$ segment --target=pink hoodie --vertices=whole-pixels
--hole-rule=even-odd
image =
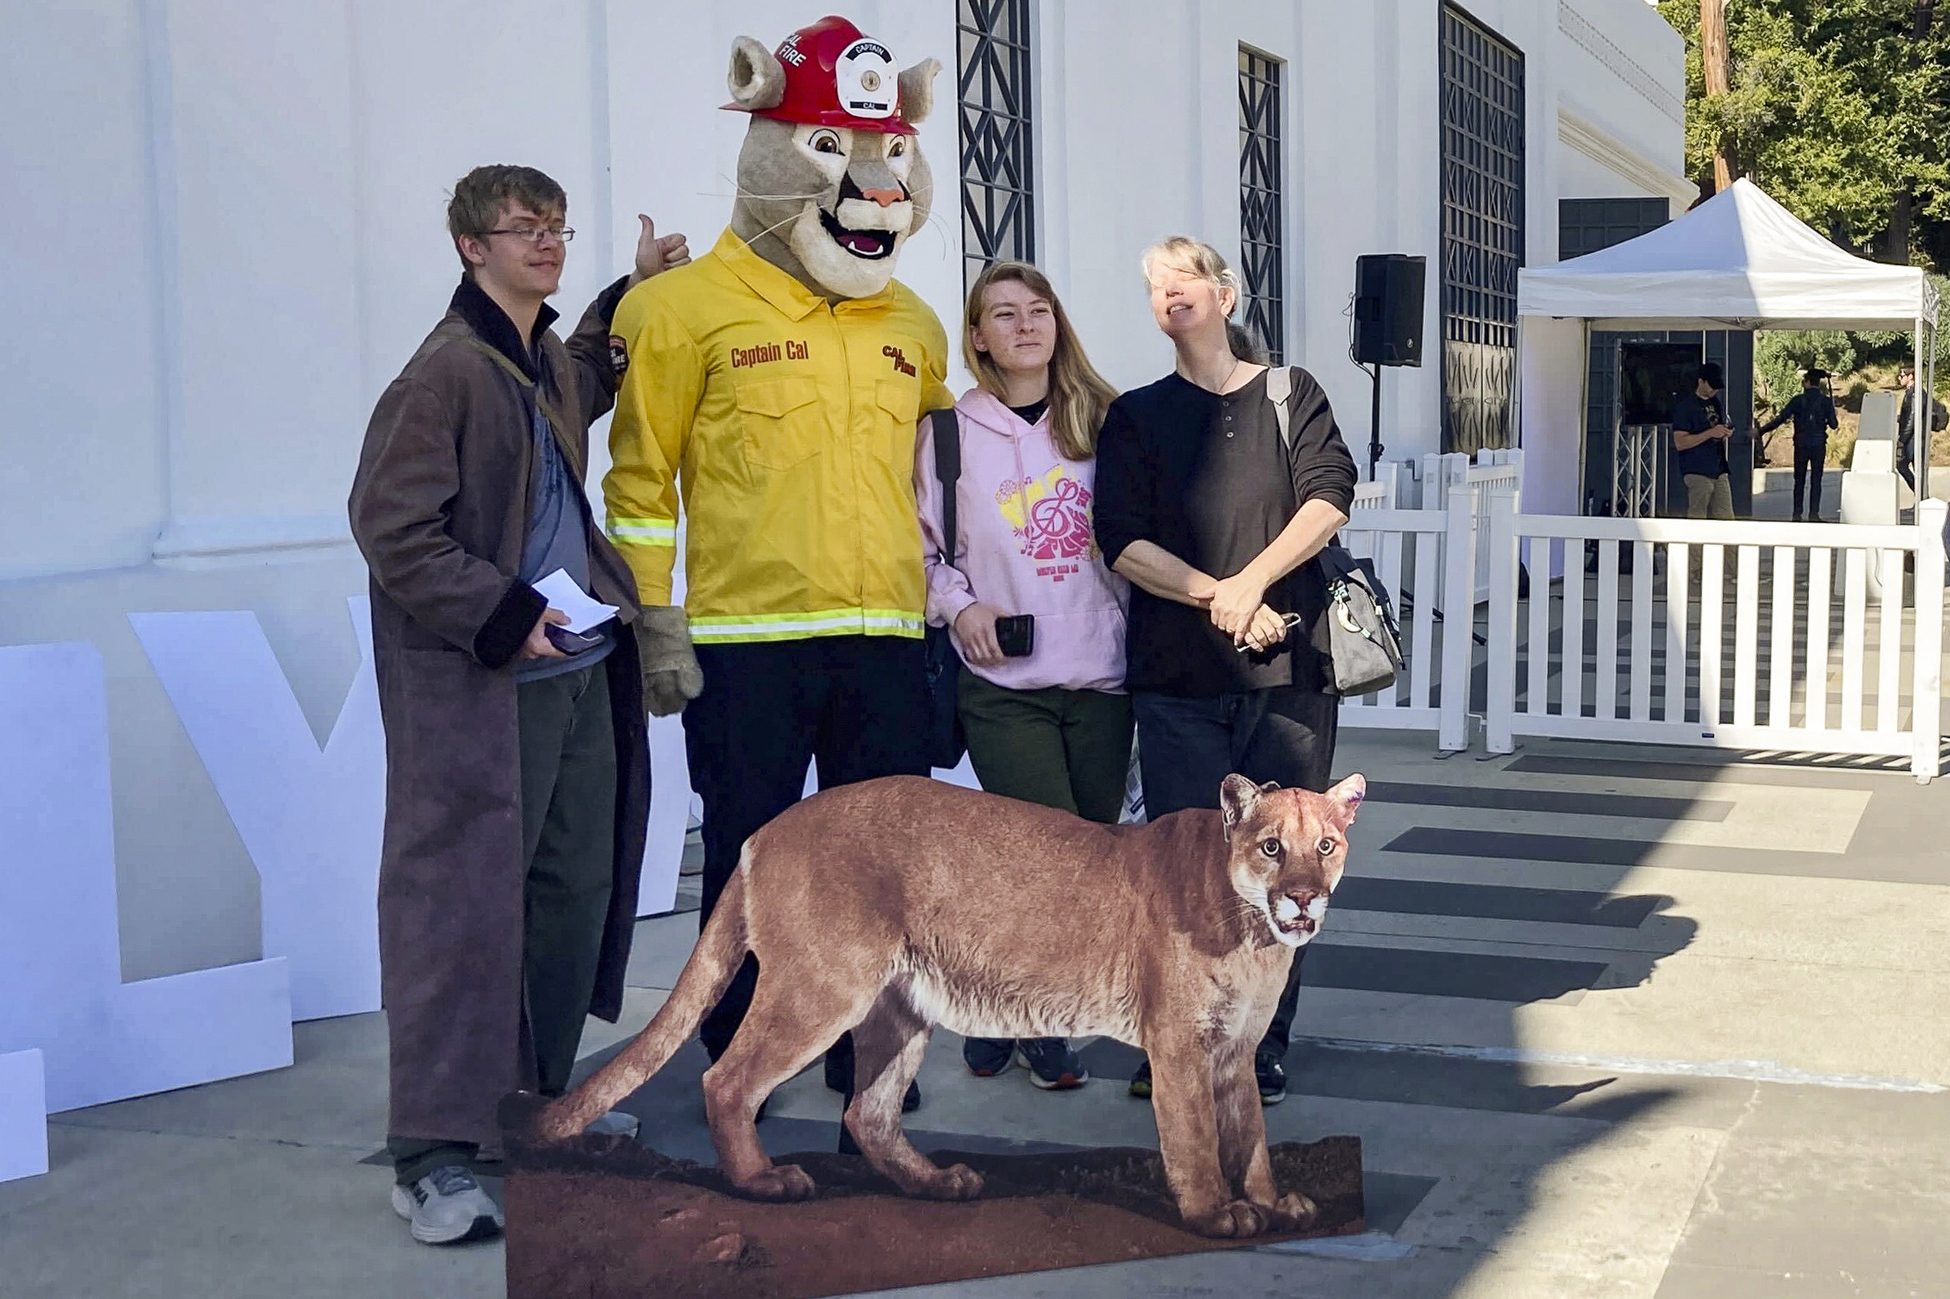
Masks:
[[[957,542],[953,566],[940,561],[942,488],[935,471],[931,420],[923,420],[917,441],[915,481],[926,559],[928,621],[951,629],[957,615],[978,600],[1007,614],[1034,614],[1035,637],[1033,654],[988,669],[969,665],[967,670],[1000,687],[1024,690],[1054,687],[1123,693],[1125,670],[1125,618],[1129,584],[1105,567],[1095,541],[1092,513],[1095,463],[1064,460],[1053,445],[1047,413],[1032,428],[991,393],[975,387],[955,407],[961,432],[961,475],[957,485]]]

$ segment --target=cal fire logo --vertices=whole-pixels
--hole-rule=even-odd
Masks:
[[[916,375],[917,371],[913,364],[907,361],[901,349],[892,345],[883,346],[883,356],[891,358],[894,367],[897,372],[910,376]]]
[[[625,375],[629,363],[628,345],[626,340],[616,335],[610,335],[608,341],[609,359],[614,377],[619,380]]]

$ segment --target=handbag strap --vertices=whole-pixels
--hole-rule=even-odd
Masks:
[[[1292,452],[1289,406],[1295,378],[1294,367],[1268,367],[1266,383],[1267,397],[1274,407],[1282,445],[1289,458]],[[1352,565],[1352,556],[1347,554],[1337,534],[1329,539],[1320,556],[1330,583]],[[1342,552],[1339,556],[1330,555],[1331,550]]]
[[[956,556],[958,538],[957,525],[957,484],[961,469],[961,451],[957,413],[952,407],[931,411],[928,416],[931,426],[936,474],[943,491],[942,511],[943,547],[940,557],[943,562],[952,565]]]
[[[569,442],[566,430],[570,427],[563,415],[545,395],[543,389],[502,352],[484,340],[470,334],[465,336],[463,341],[486,357],[507,374],[520,386],[529,390],[533,395],[537,405],[549,422],[557,444],[569,466],[572,475],[577,483],[583,482],[584,470],[580,456]]]
[[[1294,372],[1292,367],[1269,367],[1267,374],[1266,392],[1275,409],[1278,428],[1283,447],[1290,456],[1292,448],[1288,403],[1294,386]]]

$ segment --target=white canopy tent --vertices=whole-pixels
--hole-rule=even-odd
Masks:
[[[1921,268],[1880,264],[1848,254],[1804,224],[1750,181],[1743,179],[1680,218],[1652,232],[1588,255],[1519,273],[1520,434],[1525,453],[1524,508],[1537,513],[1577,514],[1585,412],[1584,388],[1590,330],[1901,329],[1914,334],[1917,375],[1929,392],[1935,347],[1936,293]],[[1928,402],[1915,402],[1919,475],[1926,474]]]

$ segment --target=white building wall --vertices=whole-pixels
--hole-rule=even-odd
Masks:
[[[0,242],[11,400],[0,406],[0,645],[72,639],[94,642],[106,661],[125,979],[148,977],[258,956],[255,869],[127,622],[128,612],[243,608],[256,613],[316,734],[329,733],[359,659],[343,600],[363,590],[363,568],[344,537],[344,497],[370,405],[444,308],[459,269],[442,225],[448,186],[478,162],[527,161],[565,184],[577,230],[558,306],[571,321],[595,290],[626,268],[642,210],[705,251],[725,224],[743,116],[719,111],[731,38],[748,33],[769,45],[824,11],[778,0],[678,5],[612,0],[330,0],[295,7],[231,0],[94,0],[0,11],[0,113],[40,128],[5,133],[16,236]],[[1171,366],[1137,274],[1139,250],[1168,232],[1198,233],[1234,257],[1239,246],[1236,48],[1243,41],[1286,61],[1287,354],[1322,377],[1351,443],[1367,442],[1368,379],[1346,359],[1348,298],[1359,253],[1416,252],[1430,259],[1424,367],[1383,372],[1390,457],[1439,449],[1439,0],[1043,0],[1037,7],[1036,158],[1039,249],[1094,360],[1120,386],[1147,382]],[[1681,169],[1681,124],[1657,102],[1683,93],[1683,44],[1640,0],[1474,0],[1471,13],[1526,53],[1529,262],[1554,260],[1557,198],[1655,193]],[[904,251],[900,274],[956,329],[962,280],[956,156],[955,5],[949,0],[861,0],[846,11],[908,62],[940,57],[936,110],[920,136],[936,171],[935,217]],[[1583,150],[1564,144],[1560,111],[1578,120]]]

